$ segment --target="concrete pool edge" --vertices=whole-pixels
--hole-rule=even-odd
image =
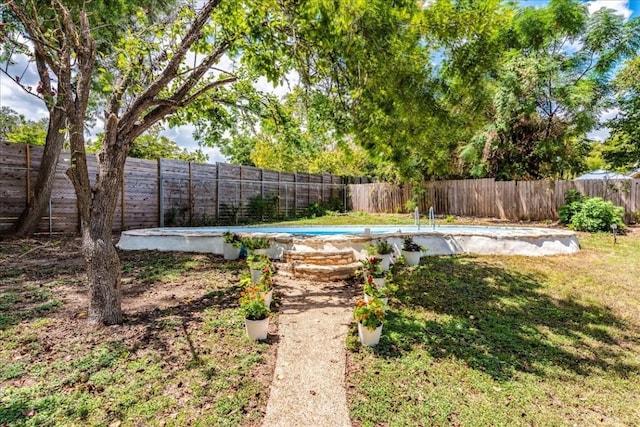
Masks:
[[[398,254],[404,238],[410,236],[418,243],[429,249],[425,255],[453,255],[457,254],[542,256],[577,253],[580,249],[576,233],[566,230],[526,227],[518,228],[502,227],[503,232],[493,230],[461,228],[454,233],[451,228],[388,232],[377,234],[303,235],[281,232],[256,232],[248,228],[241,229],[219,227],[215,229],[209,228],[156,228],[124,231],[121,235],[118,247],[123,250],[145,250],[178,251],[223,254],[222,232],[229,230],[244,235],[252,235],[268,237],[273,243],[273,257],[280,257],[285,250],[329,250],[352,249],[357,259],[363,259],[366,255],[365,246],[372,241],[384,239],[389,241]],[[363,230],[369,226],[362,226]]]

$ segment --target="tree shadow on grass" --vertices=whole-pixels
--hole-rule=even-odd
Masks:
[[[398,291],[394,302],[399,309],[390,311],[384,327],[383,339],[375,351],[382,357],[397,357],[417,346],[425,349],[436,359],[444,359],[452,356],[474,369],[483,371],[497,379],[509,379],[517,372],[525,372],[545,376],[550,369],[560,368],[582,375],[590,375],[600,371],[614,371],[623,379],[640,369],[624,361],[630,352],[621,341],[640,343],[638,335],[606,308],[570,299],[553,298],[542,292],[542,285],[532,276],[506,270],[474,258],[466,257],[431,257],[417,269],[400,271],[396,276]]]

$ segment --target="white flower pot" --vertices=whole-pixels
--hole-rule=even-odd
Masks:
[[[390,266],[391,254],[386,254],[384,255],[375,255],[376,258],[381,259],[381,263],[380,264],[383,271],[385,271],[389,270]]]
[[[422,255],[421,251],[408,251],[402,250],[402,254],[405,259],[407,266],[415,266],[419,265],[421,256]]]
[[[270,307],[272,301],[273,293],[273,289],[272,289],[267,292],[264,292],[263,295],[264,300],[267,307]]]
[[[245,327],[248,337],[252,340],[263,340],[267,338],[268,332],[269,321],[269,317],[261,320],[250,320],[245,318]]]
[[[383,325],[381,325],[377,328],[373,330],[369,329],[365,327],[360,323],[358,323],[358,333],[360,341],[363,345],[374,346],[378,344],[380,339]]]
[[[223,255],[225,260],[236,260],[239,258],[240,252],[240,248],[235,246],[231,243],[224,243],[223,246]]]
[[[260,279],[263,273],[262,270],[258,269],[250,269],[251,276],[251,280],[253,283],[257,283]]]
[[[374,282],[376,286],[380,288],[385,287],[386,283],[386,279],[383,277],[381,278],[373,278],[373,282]]]
[[[372,301],[373,297],[365,293],[364,296],[364,300],[367,304],[371,299]],[[384,297],[382,298],[378,298],[382,301],[384,305],[388,305],[388,297]]]

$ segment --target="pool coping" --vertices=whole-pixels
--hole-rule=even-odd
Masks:
[[[222,234],[228,230],[243,236],[268,237],[272,242],[272,257],[279,258],[285,250],[320,250],[352,249],[357,259],[363,259],[366,255],[365,246],[375,241],[383,239],[388,241],[393,245],[395,253],[399,255],[403,239],[411,236],[415,242],[427,248],[426,255],[452,255],[459,254],[540,256],[577,253],[580,249],[576,233],[566,230],[529,227],[487,227],[461,228],[455,232],[451,226],[446,228],[427,229],[370,234],[312,235],[304,235],[288,232],[267,232],[253,231],[249,228],[218,227],[215,231],[211,228],[158,228],[131,230],[122,232],[118,246],[121,250],[150,250],[200,252],[218,254],[223,254],[223,245]],[[363,225],[363,229],[375,227]],[[501,233],[496,233],[495,229],[500,229]]]

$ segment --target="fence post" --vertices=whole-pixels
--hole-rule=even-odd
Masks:
[[[307,202],[306,206],[309,207],[311,203],[310,199],[311,175],[312,174],[307,174]]]
[[[192,185],[193,185],[192,167],[192,163],[190,160],[188,163],[189,189],[188,193],[189,197],[189,225],[193,227],[193,210],[194,204],[193,189]]]
[[[297,173],[298,172],[294,173],[294,189],[293,194],[294,192],[294,217],[298,216],[297,215]]]
[[[220,213],[220,209],[219,190],[220,182],[219,184],[220,178],[220,162],[216,162],[216,167],[215,186],[216,208],[215,215],[216,219],[219,223]]]
[[[243,195],[243,169],[241,164],[239,167],[240,171],[239,172],[239,196],[237,200],[238,208],[238,213],[237,217],[242,217],[243,213],[242,205]]]
[[[126,174],[124,174],[121,184],[121,231],[125,230],[126,223],[125,218],[125,180]]]
[[[162,164],[162,159],[158,158],[157,162],[158,166],[158,215],[159,227],[164,227],[164,217],[163,194],[163,187]]]
[[[30,146],[28,143],[26,146],[26,153],[25,151],[26,157],[26,199],[27,203],[25,204],[30,204],[31,194],[31,153]]]
[[[342,180],[342,184],[341,188],[343,199],[343,209],[346,213],[347,209],[347,188],[345,176],[340,179]]]

